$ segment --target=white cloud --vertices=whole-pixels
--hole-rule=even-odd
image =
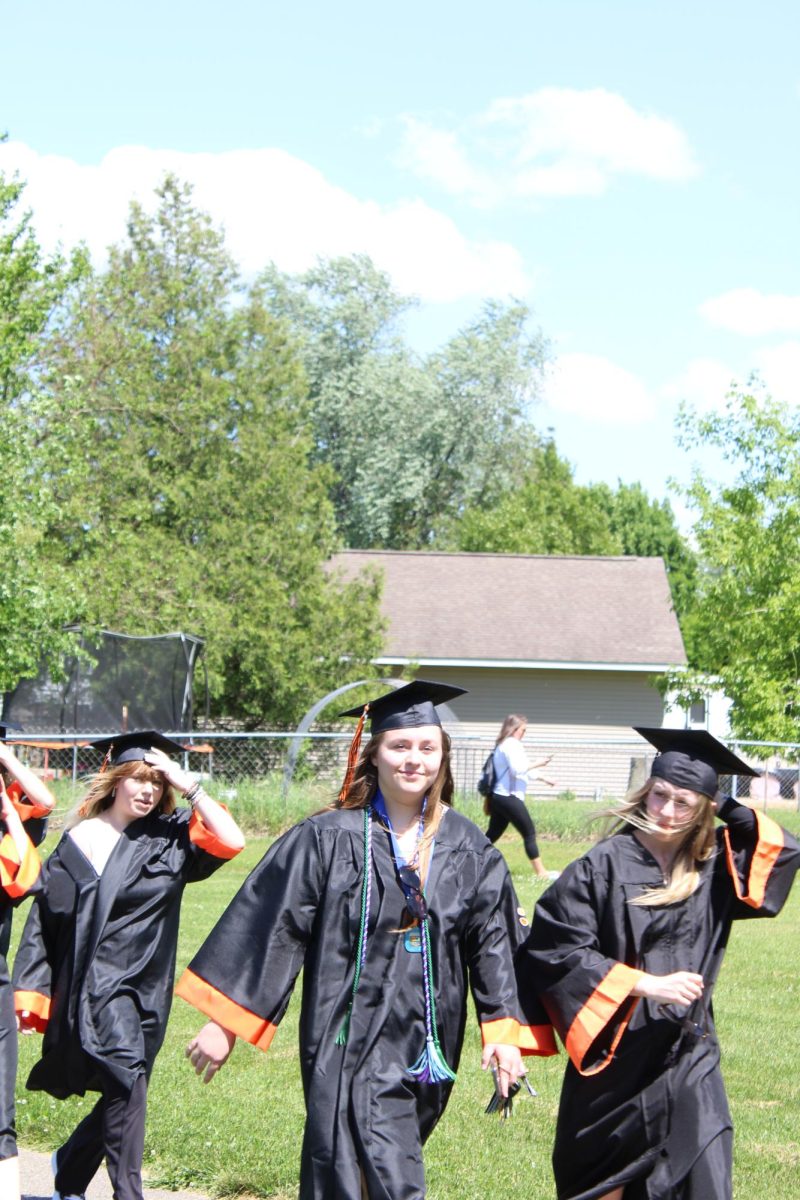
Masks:
[[[652,419],[657,411],[655,399],[637,376],[603,357],[584,353],[570,353],[559,356],[551,369],[545,384],[543,397],[546,404],[555,411],[576,416],[602,424],[640,424]]]
[[[667,400],[675,402],[688,402],[697,412],[706,413],[724,409],[726,396],[732,388],[736,386],[736,374],[730,367],[718,360],[705,358],[690,361],[682,374],[668,383],[660,390],[660,394]]]
[[[530,286],[519,252],[508,242],[469,240],[447,215],[415,199],[386,205],[358,198],[333,184],[311,165],[277,148],[194,154],[129,146],[115,148],[97,166],[84,166],[64,157],[40,155],[21,143],[9,142],[0,148],[0,167],[9,174],[16,169],[27,184],[23,202],[33,209],[36,231],[44,247],[51,250],[59,241],[68,247],[84,239],[96,260],[102,260],[107,246],[123,238],[129,201],[135,197],[150,211],[156,206],[153,191],[168,170],[194,185],[195,203],[225,228],[228,248],[245,273],[251,275],[271,261],[289,272],[302,271],[318,258],[363,252],[391,274],[396,286],[429,302],[447,302],[463,298],[526,294]]]
[[[760,336],[776,333],[800,333],[800,296],[765,294],[753,288],[735,289],[706,301],[699,308],[700,314],[713,326],[726,329],[744,336]]]
[[[698,172],[687,136],[672,122],[655,114],[636,111],[623,97],[602,89],[545,88],[521,97],[495,99],[485,111],[456,129],[443,129],[413,117],[405,117],[398,162],[453,194],[463,195],[479,206],[514,198],[525,200],[546,196],[595,195],[605,191],[615,176],[633,175],[665,181],[683,181]]]

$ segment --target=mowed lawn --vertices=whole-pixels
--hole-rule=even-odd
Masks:
[[[295,1197],[304,1111],[297,1059],[299,988],[268,1055],[239,1043],[228,1065],[208,1087],[200,1084],[183,1057],[184,1046],[203,1019],[181,1000],[175,1002],[164,1047],[156,1063],[150,1094],[145,1175],[151,1185],[193,1187],[217,1196],[247,1194],[284,1200]],[[716,996],[716,1017],[723,1049],[723,1066],[736,1128],[735,1193],[740,1197],[800,1199],[800,1039],[798,1035],[800,999],[800,892],[796,889],[779,919],[742,921],[734,930]],[[528,1062],[539,1098],[519,1101],[509,1122],[483,1115],[491,1090],[490,1079],[479,1069],[480,1041],[476,1022],[470,1024],[457,1082],[446,1115],[427,1146],[426,1159],[431,1200],[503,1200],[512,1195],[538,1200],[554,1197],[549,1156],[565,1056]],[[269,845],[270,838],[251,838],[245,852],[208,882],[188,888],[184,902],[178,964],[180,971],[241,881]],[[18,1120],[20,1140],[26,1146],[51,1149],[66,1137],[94,1098],[61,1102],[23,1090],[27,1071],[38,1054],[38,1037],[21,1039]],[[529,913],[542,887],[534,883],[518,837],[509,834],[500,844],[511,868],[520,900]],[[563,867],[590,843],[546,841],[542,850],[548,867]],[[16,916],[16,936],[21,927],[24,910]],[[795,813],[786,822],[797,825]]]

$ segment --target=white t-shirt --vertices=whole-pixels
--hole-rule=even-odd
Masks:
[[[502,796],[514,795],[524,801],[527,787],[527,776],[530,766],[525,749],[518,738],[509,735],[494,750],[494,761],[496,777],[494,792]]]

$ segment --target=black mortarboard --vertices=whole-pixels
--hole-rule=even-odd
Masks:
[[[10,732],[15,733],[22,732],[22,726],[11,722],[5,722],[0,725],[0,740],[5,741],[8,733]]]
[[[141,761],[155,748],[169,755],[174,755],[182,752],[184,747],[156,731],[150,729],[121,733],[103,738],[90,743],[93,747],[108,757],[111,766],[137,761]]]
[[[651,774],[675,785],[713,797],[718,789],[719,775],[736,775],[757,776],[759,772],[747,764],[707,731],[663,728],[635,727],[635,731],[652,744],[659,752],[652,765]]]
[[[374,735],[391,729],[413,728],[428,725],[442,726],[435,706],[465,693],[466,689],[440,683],[421,680],[415,680],[410,683],[369,702],[370,733]],[[338,715],[360,718],[367,706],[363,704]]]

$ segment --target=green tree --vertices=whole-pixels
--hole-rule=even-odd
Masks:
[[[204,637],[214,711],[253,725],[294,721],[313,697],[360,671],[379,648],[378,586],[374,580],[345,585],[327,575],[324,564],[338,544],[326,468],[312,464],[304,374],[283,324],[242,286],[220,234],[192,204],[190,190],[170,176],[158,190],[159,206],[154,217],[132,204],[126,242],[110,249],[107,270],[85,281],[53,348],[49,395],[39,411],[60,517],[49,526],[50,553],[82,591],[81,619],[90,627],[106,625],[130,633],[155,633],[180,627]]]
[[[696,605],[692,614],[688,648],[693,675],[670,679],[687,701],[707,688],[710,675],[732,700],[731,723],[736,735],[762,740],[800,741],[800,575],[796,567],[800,540],[800,417],[797,410],[780,405],[757,389],[729,396],[724,413],[705,417],[684,414],[680,425],[683,444],[716,448],[728,465],[729,481],[717,483],[696,474],[686,496],[697,514],[694,529],[701,561]]]
[[[425,358],[415,355],[403,340],[400,323],[413,302],[395,293],[388,278],[364,256],[326,261],[301,276],[291,277],[269,268],[259,283],[268,310],[290,323],[302,357],[308,382],[317,461],[333,469],[330,491],[340,531],[350,547],[421,548],[448,540],[451,525],[466,506],[489,501],[509,485],[535,438],[528,415],[537,392],[546,348],[540,332],[530,330],[530,314],[524,305],[488,303],[479,316],[447,344]]]
[[[648,557],[659,556],[663,558],[669,579],[674,605],[679,618],[687,618],[693,606],[697,581],[697,556],[687,540],[680,532],[670,502],[650,497],[640,483],[625,484],[620,481],[615,491],[604,484],[592,485],[591,490],[595,499],[606,511],[611,532],[619,542],[622,554]]]
[[[0,583],[0,691],[11,690],[20,679],[34,675],[43,657],[54,663],[71,642],[62,627],[70,617],[75,599],[69,584],[60,572],[53,570],[42,553],[44,531],[55,510],[47,481],[47,469],[37,459],[38,430],[31,411],[49,330],[55,326],[66,294],[86,269],[85,255],[78,251],[69,262],[58,255],[46,260],[33,230],[30,213],[18,211],[25,185],[0,174],[0,561],[5,565]]]
[[[560,456],[552,439],[531,451],[529,466],[516,486],[505,492],[493,506],[467,508],[454,530],[456,547],[462,551],[530,554],[587,554],[610,555],[622,553],[622,541],[612,528],[607,509],[593,488],[575,485],[571,465]]]

